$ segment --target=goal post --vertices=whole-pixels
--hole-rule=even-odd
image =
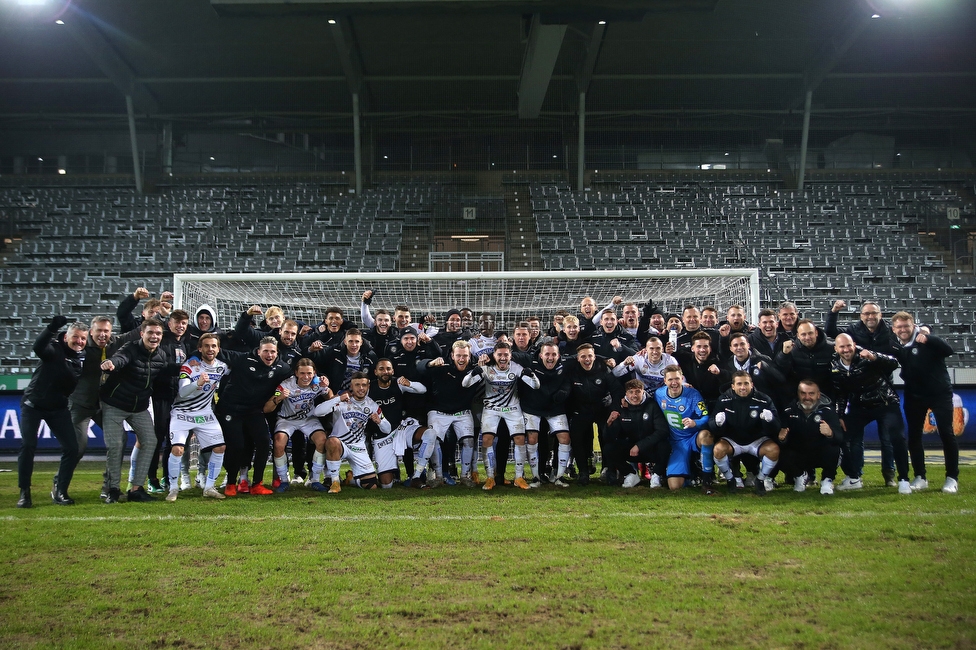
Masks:
[[[220,328],[231,328],[242,311],[253,305],[282,307],[287,317],[313,324],[322,321],[326,307],[339,306],[351,320],[358,321],[362,293],[373,289],[372,310],[406,305],[415,317],[432,312],[441,323],[447,310],[468,307],[477,313],[492,312],[499,327],[508,327],[532,315],[539,316],[546,323],[559,308],[577,314],[582,297],[591,296],[601,308],[619,294],[627,302],[642,304],[651,299],[666,311],[680,313],[684,305],[713,306],[722,314],[734,303],[744,307],[752,322],[756,322],[759,309],[759,274],[756,268],[701,269],[680,268],[659,270],[557,271],[442,273],[435,272],[369,273],[183,274],[174,274],[174,306],[192,313],[202,304],[208,304],[216,310]]]

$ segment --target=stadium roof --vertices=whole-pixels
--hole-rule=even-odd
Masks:
[[[970,0],[684,0],[579,2],[571,0],[284,1],[218,0],[0,0],[0,129],[110,124],[127,119],[124,92],[130,92],[141,119],[173,120],[183,128],[286,129],[291,125],[347,129],[355,90],[365,117],[408,127],[445,119],[523,123],[575,115],[581,90],[586,90],[586,110],[595,128],[603,118],[675,125],[701,118],[728,125],[802,113],[805,88],[813,88],[813,107],[824,120],[855,121],[861,117],[915,127],[976,124],[976,4]]]

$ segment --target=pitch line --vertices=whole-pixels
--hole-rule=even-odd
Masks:
[[[683,513],[645,512],[614,512],[597,514],[577,513],[541,513],[521,515],[490,514],[480,515],[307,515],[211,514],[119,516],[49,516],[35,517],[11,515],[0,517],[0,521],[24,523],[99,522],[187,522],[199,521],[214,522],[220,521],[265,522],[269,521],[298,522],[314,521],[343,523],[348,522],[443,522],[458,521],[467,522],[490,521],[547,521],[590,519],[672,519],[684,517],[704,519],[713,518],[747,518],[755,516],[774,517],[781,519],[794,519],[831,517],[852,519],[896,516],[901,517],[973,517],[976,511],[969,509],[934,512],[912,511],[881,512],[871,511],[827,511],[796,513],[755,513],[705,512]]]

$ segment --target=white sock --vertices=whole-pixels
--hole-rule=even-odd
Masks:
[[[729,457],[727,456],[720,459],[715,459],[715,463],[723,477],[727,480],[733,479],[733,474],[730,465]]]
[[[434,478],[443,478],[442,467],[442,452],[439,444],[435,440],[434,451],[431,458],[431,471],[433,472]]]
[[[181,465],[181,457],[171,454],[168,463],[168,474],[167,472],[169,489],[171,491],[178,487]]]
[[[339,481],[339,477],[341,462],[341,460],[326,460],[326,465],[329,476],[331,477],[333,481]]]
[[[571,445],[567,444],[559,443],[557,450],[557,459],[558,465],[557,474],[557,478],[564,476],[566,472],[571,456],[572,450]]]
[[[526,448],[528,453],[528,461],[533,478],[540,478],[539,467],[539,463],[538,444],[527,444]]]
[[[760,460],[761,460],[760,472],[757,476],[757,479],[763,480],[769,476],[775,468],[777,461],[773,461],[769,460],[766,456],[762,456]]]
[[[134,482],[135,472],[138,456],[140,452],[140,448],[135,446],[132,450],[130,460],[130,470],[128,476],[128,481],[130,484]],[[177,477],[178,479],[178,472]]]
[[[389,482],[391,483],[381,483],[380,485],[381,489],[391,489],[393,486],[393,482]]]
[[[282,456],[273,458],[273,462],[276,474],[281,482],[288,482],[288,469],[287,456],[283,453]]]
[[[466,438],[461,440],[462,447],[461,452],[462,476],[468,477],[470,478],[472,470],[472,463],[474,455],[474,438]]]
[[[515,461],[515,477],[516,479],[524,477],[524,467],[526,459],[526,449],[525,445],[515,445],[515,451],[514,455]]]
[[[419,448],[415,449],[415,469],[413,478],[419,478],[426,468],[437,445],[436,435],[433,430],[429,429],[423,433]]]
[[[309,483],[317,483],[321,482],[321,476],[325,467],[325,454],[321,452],[315,451],[313,454],[311,474]]]
[[[224,457],[224,452],[213,452],[209,454],[209,459],[207,465],[207,477],[205,485],[205,489],[212,488],[214,487],[221,470]]]
[[[184,455],[180,457],[181,463],[181,472],[183,476],[189,477],[190,473],[190,469],[189,465],[190,463],[189,454],[185,453]]]
[[[248,477],[248,473],[249,467],[246,466],[241,468],[239,476],[239,481],[246,481]]]
[[[488,446],[485,450],[484,458],[485,470],[487,479],[493,479],[495,475],[495,452],[493,446]]]

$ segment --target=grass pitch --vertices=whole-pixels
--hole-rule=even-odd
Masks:
[[[16,472],[0,473],[0,507],[4,544],[0,591],[0,643],[1,647],[182,648],[587,648],[738,647],[863,648],[976,647],[976,467],[963,467],[958,495],[942,495],[939,468],[930,469],[931,490],[906,497],[881,486],[878,467],[869,468],[867,489],[823,498],[815,488],[800,495],[784,487],[761,499],[749,494],[705,498],[699,492],[591,487],[526,491],[505,487],[489,493],[459,487],[422,491],[403,488],[367,493],[348,487],[339,495],[318,494],[298,486],[287,494],[211,501],[190,489],[175,503],[103,505],[97,498],[101,465],[83,462],[70,491],[79,505],[54,507],[46,495],[56,465],[44,462],[34,474],[34,509],[16,510]]]

